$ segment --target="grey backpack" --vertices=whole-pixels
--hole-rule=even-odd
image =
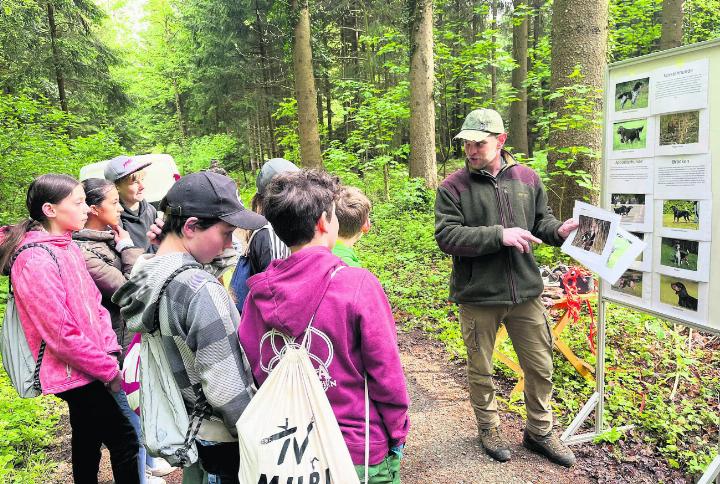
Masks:
[[[10,284],[3,325],[0,329],[0,353],[4,367],[10,379],[12,385],[22,398],[30,398],[39,396],[42,392],[39,375],[42,360],[46,347],[46,342],[42,340],[36,361],[29,347],[19,316],[15,302],[15,298],[12,288],[12,280]],[[60,273],[60,266],[54,253],[47,246],[37,243],[28,243],[19,248],[13,256],[11,266],[22,251],[34,247],[40,247],[47,251],[56,263],[58,271]]]
[[[140,380],[140,418],[144,444],[149,454],[155,457],[162,457],[172,465],[186,467],[196,462],[198,458],[195,440],[204,416],[208,413],[209,407],[203,394],[197,390],[192,415],[188,415],[183,398],[174,376],[164,348],[160,328],[159,312],[161,299],[171,281],[180,273],[189,269],[201,269],[201,265],[194,264],[183,266],[173,272],[165,281],[154,304],[146,310],[153,311],[154,331],[142,335],[139,360]]]

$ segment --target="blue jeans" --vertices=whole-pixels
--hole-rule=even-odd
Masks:
[[[140,484],[146,484],[145,469],[146,463],[146,459],[153,459],[147,453],[142,441],[141,434],[142,436],[140,418],[130,407],[125,392],[121,390],[117,393],[113,393],[113,395],[124,416],[129,420],[137,435],[138,447],[138,470],[140,477]]]

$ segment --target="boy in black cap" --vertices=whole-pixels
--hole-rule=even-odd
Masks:
[[[208,406],[196,439],[201,466],[210,474],[218,476],[222,483],[237,483],[239,461],[235,424],[252,397],[252,378],[246,358],[236,336],[239,315],[227,292],[214,275],[202,270],[200,264],[207,264],[232,244],[232,233],[236,227],[254,231],[267,223],[264,217],[245,209],[239,199],[235,183],[229,177],[209,172],[199,172],[182,177],[169,191],[159,206],[165,214],[161,243],[155,256],[146,256],[147,261],[134,271],[130,279],[112,298],[119,305],[131,331],[146,333],[154,330],[154,304],[163,285],[168,284],[159,303],[159,327],[170,368],[180,389],[189,415],[196,401],[206,401]],[[183,266],[192,266],[172,277]]]
[[[152,163],[149,161],[122,155],[109,160],[105,168],[104,175],[107,180],[114,183],[118,191],[122,208],[121,219],[123,228],[129,232],[135,247],[147,250],[152,246],[146,234],[155,220],[158,211],[144,199],[144,169]]]

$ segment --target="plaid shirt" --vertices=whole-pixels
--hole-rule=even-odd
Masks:
[[[159,319],[163,343],[172,372],[183,396],[189,414],[192,410],[198,391],[211,406],[211,415],[205,419],[198,436],[207,440],[224,440],[209,431],[213,423],[223,423],[232,436],[236,435],[235,424],[253,396],[255,390],[247,359],[237,339],[239,315],[226,290],[211,274],[199,268],[182,271],[169,284],[160,302]],[[153,256],[134,270],[130,280],[115,293],[113,299],[119,306],[130,331],[147,333],[153,330],[155,301],[166,279],[179,267],[198,263],[188,254],[175,253],[162,256]]]

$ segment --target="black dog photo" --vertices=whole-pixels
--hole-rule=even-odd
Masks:
[[[645,218],[645,194],[611,194],[611,203],[613,212],[622,216],[621,222],[628,223],[642,223]]]
[[[579,215],[579,227],[571,245],[581,248],[583,250],[595,253],[599,255],[603,253],[608,237],[611,224],[610,221],[595,218],[583,215]]]
[[[632,109],[648,108],[648,95],[649,77],[639,79],[627,81],[616,84],[615,89],[615,112]]]
[[[618,122],[613,124],[613,151],[632,149],[642,149],[646,147],[647,137],[647,119]]]
[[[700,213],[697,201],[687,200],[667,200],[663,202],[663,227],[695,230],[699,230],[699,223]]]
[[[698,311],[698,282],[677,278],[671,276],[661,275],[660,280],[660,301],[666,304],[694,311]]]

